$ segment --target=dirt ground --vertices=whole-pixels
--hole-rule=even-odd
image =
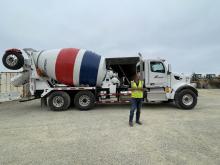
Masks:
[[[201,164],[207,165],[208,164],[220,164],[220,90],[199,90],[199,97],[198,104],[194,110],[180,110],[169,104],[164,104],[144,105],[141,114],[142,126],[136,125],[131,129],[128,125],[129,105],[98,105],[92,110],[84,112],[77,110],[73,107],[70,110],[61,112],[54,112],[47,109],[41,109],[39,100],[24,103],[14,102],[0,103],[0,165],[34,164],[38,165],[43,164],[57,165],[66,164],[82,165],[86,164],[91,165],[118,164],[122,165],[139,164],[176,164],[180,165]]]

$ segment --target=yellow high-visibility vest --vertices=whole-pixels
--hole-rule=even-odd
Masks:
[[[143,98],[143,91],[139,90],[133,90],[131,91],[132,93],[131,97],[134,98]],[[137,88],[135,89],[142,88],[143,88],[143,81],[139,80],[138,87],[134,81],[131,81],[131,88],[133,89]]]

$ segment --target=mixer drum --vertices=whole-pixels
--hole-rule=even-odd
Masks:
[[[70,48],[63,48],[65,49],[60,49],[43,51],[39,52],[34,55],[34,60],[37,68],[39,69],[45,74],[49,77],[54,79],[58,81],[60,83],[71,86],[80,86],[84,85],[91,86],[101,86],[101,85],[106,73],[106,69],[105,58],[93,52],[86,50],[82,49]]]

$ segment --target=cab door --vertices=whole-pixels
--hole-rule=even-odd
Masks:
[[[167,85],[167,70],[163,62],[161,61],[149,61],[149,72],[148,72],[149,74],[148,79],[149,77],[148,85],[152,87],[166,87]]]

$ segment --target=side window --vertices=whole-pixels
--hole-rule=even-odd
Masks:
[[[162,62],[150,62],[151,71],[154,72],[161,73],[165,73],[165,68]]]

